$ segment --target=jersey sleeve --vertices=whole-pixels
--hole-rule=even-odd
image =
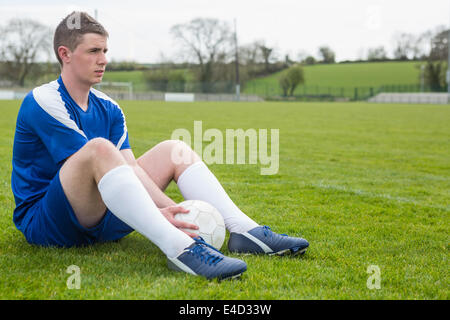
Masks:
[[[125,117],[120,107],[115,105],[112,111],[112,125],[110,131],[110,136],[109,140],[116,146],[118,150],[127,149],[131,148],[129,143],[128,134]]]
[[[32,95],[28,95],[25,99],[21,107],[21,112],[25,122],[30,129],[36,134],[45,146],[55,163],[60,163],[84,146],[88,140],[83,131],[79,129],[75,122],[71,119],[65,107],[51,101],[44,105]]]

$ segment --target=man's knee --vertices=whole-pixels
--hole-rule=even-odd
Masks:
[[[84,147],[92,159],[110,159],[121,155],[117,148],[109,140],[102,138],[95,138],[88,141]]]
[[[157,144],[159,145],[156,146],[163,148],[164,148],[170,151],[171,150],[174,148],[184,148],[190,150],[192,150],[189,145],[187,145],[184,141],[178,140],[174,140],[168,139],[170,140],[165,140]]]
[[[113,144],[109,141],[103,138],[95,138],[90,140],[80,149],[72,155],[66,160],[65,165],[77,163],[83,166],[88,166],[97,160],[107,158],[114,154],[118,152],[115,148]]]
[[[200,158],[190,146],[184,142],[180,140],[165,140],[159,144],[161,148],[165,149],[168,155],[170,155],[171,162],[176,165],[185,164],[189,164],[200,160]]]
[[[86,143],[86,145],[82,148],[83,156],[82,155],[83,166],[90,167],[93,171],[94,177],[99,178],[105,173],[115,167],[126,164],[126,160],[125,160],[120,152],[109,140],[102,138],[94,138]]]

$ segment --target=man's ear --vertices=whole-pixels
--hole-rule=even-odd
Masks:
[[[58,49],[58,55],[64,64],[65,63],[69,63],[71,59],[72,55],[72,53],[70,49],[65,46],[59,46]]]

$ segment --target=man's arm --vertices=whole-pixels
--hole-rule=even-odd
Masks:
[[[122,111],[117,104],[112,110],[113,122],[109,139],[112,143],[118,147],[127,164],[133,168],[135,173],[143,184],[150,196],[157,206],[159,208],[166,208],[177,204],[165,194],[152,179],[147,173],[138,163],[129,144],[128,138],[128,134],[125,121],[125,117]]]
[[[139,166],[131,149],[125,149],[119,150],[129,165],[133,168],[135,173],[143,184],[147,191],[158,208],[163,208],[176,205],[176,203],[163,192],[150,177],[144,170],[143,168]]]
[[[177,213],[188,213],[189,211],[179,206],[162,191],[145,171],[142,167],[139,166],[131,149],[119,150],[127,162],[133,169],[152,199],[165,217],[176,227],[180,229],[191,237],[194,238],[198,236],[197,234],[181,229],[186,228],[193,230],[197,230],[198,226],[190,223],[178,220],[174,218]]]

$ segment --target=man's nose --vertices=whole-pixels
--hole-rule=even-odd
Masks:
[[[100,65],[106,65],[108,62],[108,60],[105,53],[101,53],[99,58],[98,63]]]

